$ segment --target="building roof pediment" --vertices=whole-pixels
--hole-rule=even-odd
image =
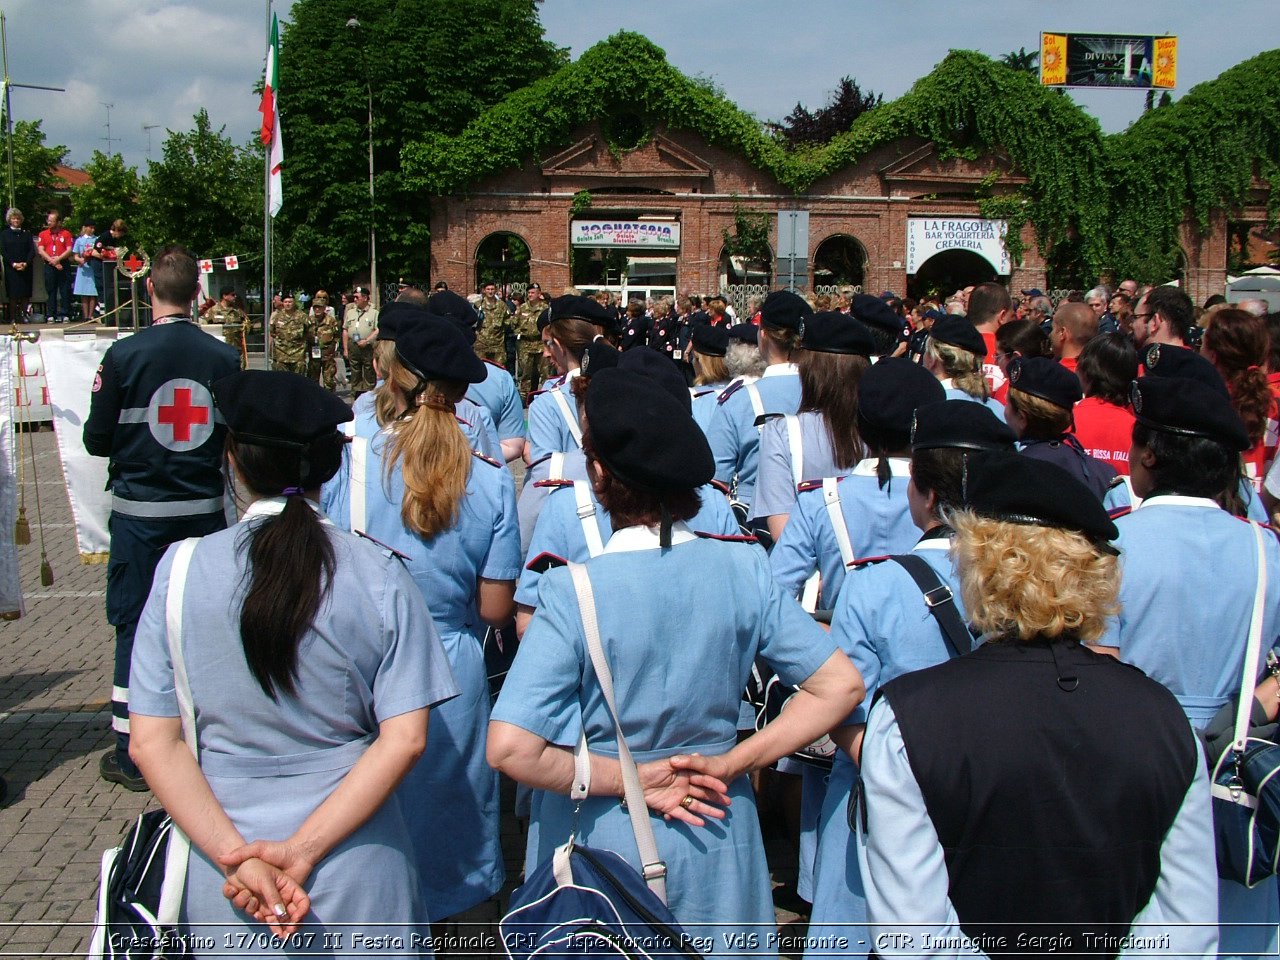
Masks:
[[[925,143],[881,167],[878,172],[887,184],[914,184],[927,183],[978,184],[994,170],[1000,172],[1003,184],[1025,184],[1029,179],[1016,170],[1011,160],[1000,151],[993,151],[977,161],[970,161],[956,156],[944,157],[939,155],[936,144]]]
[[[655,133],[644,146],[615,156],[599,133],[591,133],[559,152],[544,158],[540,164],[542,175],[550,177],[589,177],[621,180],[678,178],[684,180],[709,178],[712,172],[712,164],[660,133]]]

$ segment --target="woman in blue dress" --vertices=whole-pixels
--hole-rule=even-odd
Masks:
[[[157,798],[192,841],[181,919],[215,947],[196,949],[196,955],[279,956],[282,950],[266,946],[262,920],[280,933],[298,932],[288,943],[290,954],[357,954],[351,931],[401,937],[403,947],[376,955],[417,956],[428,926],[404,817],[393,790],[424,750],[428,709],[458,694],[430,614],[412,580],[391,553],[334,527],[317,509],[319,486],[340,466],[342,442],[335,425],[351,417],[348,407],[313,381],[287,372],[241,372],[214,385],[219,411],[228,424],[227,458],[248,506],[241,524],[195,542],[182,596],[179,638],[196,717],[199,765],[184,741],[165,616],[177,545],[162,559],[139,624],[131,674],[131,752]]]
[[[693,534],[684,522],[697,510],[695,491],[715,470],[707,442],[687,411],[659,385],[630,371],[612,369],[594,375],[587,392],[585,446],[597,495],[610,512],[615,530],[603,553],[585,564],[596,594],[600,632],[610,662],[624,728],[652,809],[671,819],[653,822],[667,871],[668,905],[689,934],[710,936],[719,951],[757,949],[776,953],[759,931],[774,924],[770,884],[747,773],[811,741],[841,720],[861,700],[861,679],[823,630],[775,586],[759,547]],[[620,791],[613,726],[590,667],[570,571],[557,568],[543,577],[537,609],[492,714],[488,750],[490,762],[515,779],[545,792],[534,813],[539,841],[529,860],[540,863],[575,830],[581,842],[614,850],[639,869],[638,853],[627,813],[617,802]],[[801,692],[766,730],[737,744],[736,731],[742,690],[757,654]],[[592,793],[576,816],[569,795],[574,766],[570,748],[584,729],[591,751]],[[733,804],[723,811],[719,785],[726,785]],[[693,766],[706,766],[712,782],[690,774]]]
[[[532,394],[527,411],[528,421],[527,462],[536,461],[551,453],[572,451],[581,448],[581,437],[571,390],[572,381],[579,375],[583,353],[598,335],[597,325],[610,322],[605,309],[589,298],[577,296],[563,296],[552,299],[549,306],[550,320],[542,330],[543,356],[551,361],[563,377],[557,384]]]
[[[389,426],[370,440],[353,440],[347,467],[325,486],[323,503],[337,525],[363,532],[399,552],[428,604],[462,694],[436,712],[427,751],[398,790],[409,823],[427,907],[432,922],[441,921],[479,904],[497,892],[505,878],[499,842],[499,794],[497,777],[484,761],[484,742],[490,698],[481,642],[487,625],[507,624],[514,610],[513,595],[520,564],[514,485],[509,470],[471,450],[454,417],[453,406],[469,384],[484,377],[484,366],[450,322],[429,317],[397,333],[397,363],[386,385],[396,400],[396,415]]]
[[[832,620],[832,636],[860,670],[867,688],[867,699],[831,737],[844,747],[836,753],[820,815],[810,934],[813,939],[843,935],[851,946],[844,954],[867,954],[865,892],[846,813],[857,771],[855,762],[866,720],[866,707],[880,685],[904,673],[941,663],[952,655],[920,587],[904,567],[895,562],[872,562],[856,567],[847,578]],[[911,519],[923,535],[910,552],[928,564],[937,580],[948,588],[962,618],[963,610],[950,555],[952,529],[945,523],[948,512],[963,505],[963,485],[970,459],[979,451],[1014,449],[1014,434],[984,406],[961,400],[946,400],[919,407],[911,440],[911,474],[907,494]],[[830,951],[813,949],[806,956],[819,956]]]
[[[74,241],[72,250],[74,262],[78,265],[74,281],[73,293],[81,298],[82,319],[86,322],[91,321],[94,317],[99,295],[95,265],[96,226],[92,220],[87,220],[82,224],[80,236]]]

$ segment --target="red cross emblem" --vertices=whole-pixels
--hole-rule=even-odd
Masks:
[[[238,257],[233,255],[224,258],[224,266],[227,271],[238,270]]]
[[[136,272],[144,265],[144,261],[139,258],[136,253],[131,253],[129,257],[122,263],[132,272]]]
[[[147,412],[147,421],[154,439],[167,449],[179,452],[195,449],[209,439],[213,431],[212,395],[205,386],[195,381],[186,379],[174,379],[165,383],[153,394]]]
[[[201,273],[208,274],[213,272],[213,261],[210,259],[203,259],[198,262],[200,271]]]

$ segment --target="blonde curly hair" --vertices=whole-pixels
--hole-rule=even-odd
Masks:
[[[1086,643],[1096,642],[1103,634],[1107,618],[1118,612],[1119,571],[1117,557],[1099,550],[1086,537],[1073,531],[988,519],[966,509],[953,512],[949,520],[955,531],[952,553],[960,579],[962,600],[971,623],[994,639],[1023,641],[1069,634]]]

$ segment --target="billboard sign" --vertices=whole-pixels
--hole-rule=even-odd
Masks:
[[[1158,88],[1171,90],[1176,84],[1177,37],[1162,37],[1104,34],[1074,34],[1042,33],[1040,59],[1041,81],[1042,85],[1136,89]]]
[[[1007,221],[964,217],[914,216],[908,218],[906,273],[913,276],[925,262],[936,254],[951,250],[967,250],[985,259],[999,275],[1010,275],[1011,263],[1005,244],[1008,227]]]
[[[654,247],[678,250],[680,246],[680,223],[673,221],[573,220],[571,226],[571,242],[574,247]]]

